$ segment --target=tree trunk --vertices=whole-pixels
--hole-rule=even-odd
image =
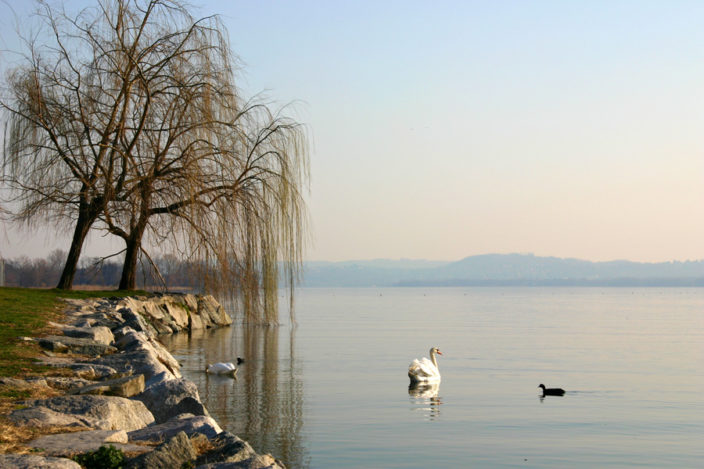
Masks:
[[[71,290],[72,288],[77,266],[85,239],[92,225],[95,221],[98,213],[91,204],[81,203],[79,209],[79,216],[74,231],[73,237],[64,268],[56,288],[66,290]]]
[[[141,249],[141,239],[146,227],[146,221],[144,222],[140,222],[130,233],[129,237],[125,239],[126,245],[125,258],[119,286],[119,290],[132,290],[136,289],[136,276],[138,255]]]

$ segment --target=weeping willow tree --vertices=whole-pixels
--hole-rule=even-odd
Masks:
[[[171,202],[152,208],[154,223],[149,224],[150,234],[182,257],[196,259],[206,288],[238,302],[248,319],[271,324],[277,322],[278,290],[282,278],[291,287],[298,278],[306,232],[306,213],[301,190],[307,179],[305,136],[300,125],[284,117],[271,114],[266,105],[249,106],[232,121],[217,129],[222,132],[218,139],[218,146],[201,148],[207,155],[197,159],[200,169],[188,173],[188,184],[170,184],[153,189],[160,199]],[[289,302],[293,301],[292,290],[289,290]],[[183,194],[173,191],[187,189]]]
[[[60,229],[73,230],[72,241],[58,287],[71,289],[82,246],[88,233],[121,181],[114,168],[122,157],[114,143],[137,138],[140,129],[131,129],[134,135],[128,135],[127,121],[140,112],[130,107],[130,95],[139,77],[130,58],[130,45],[123,42],[118,47],[105,40],[101,30],[105,25],[85,11],[73,18],[45,2],[37,2],[38,8],[35,16],[40,22],[40,32],[25,41],[26,51],[20,63],[9,71],[0,101],[9,123],[4,142],[3,163],[3,183],[9,190],[8,199],[16,209],[12,218],[31,227],[44,223]],[[122,27],[118,23],[113,29],[119,33]]]
[[[119,288],[135,289],[138,258],[150,259],[150,250],[156,245],[161,253],[174,253],[196,264],[206,290],[236,299],[250,321],[276,323],[279,281],[293,285],[298,276],[306,233],[306,213],[303,194],[308,182],[306,137],[303,126],[260,101],[243,100],[235,82],[234,57],[223,25],[216,16],[195,20],[184,6],[173,0],[106,0],[73,18],[43,3],[43,17],[53,33],[53,52],[45,59],[33,42],[25,66],[14,69],[9,83],[13,99],[2,101],[11,121],[7,166],[16,199],[25,202],[18,216],[32,222],[52,220],[75,223],[76,236],[71,248],[76,263],[84,238],[91,227],[107,231],[125,240],[124,263]]]

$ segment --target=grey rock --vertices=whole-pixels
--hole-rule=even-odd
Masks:
[[[95,381],[82,378],[74,377],[46,377],[45,379],[47,383],[50,387],[58,390],[65,391],[71,393],[72,390],[90,385],[95,384]]]
[[[188,316],[189,322],[188,326],[190,331],[205,329],[205,325],[200,315],[195,311],[191,311]]]
[[[115,339],[115,346],[121,351],[126,351],[138,345],[138,343],[152,338],[142,331],[138,331],[129,326],[125,326],[113,331]]]
[[[43,338],[37,339],[38,344],[46,351],[58,353],[69,353],[69,347],[64,343],[59,340],[55,340],[50,337]],[[51,357],[52,355],[46,354]]]
[[[139,314],[127,307],[123,307],[117,312],[119,312],[124,321],[124,325],[130,327],[136,331],[145,333],[148,337],[154,337],[159,334],[156,329],[150,324]]]
[[[119,373],[124,375],[129,374],[143,374],[147,382],[160,373],[165,373],[173,379],[181,376],[179,371],[177,376],[159,360],[155,354],[148,351],[141,350],[137,351],[120,353],[104,356],[90,362],[95,365],[101,365],[113,368]]]
[[[179,299],[172,297],[164,297],[164,307],[166,308],[167,314],[173,318],[173,322],[178,326],[179,330],[183,330],[188,328],[189,322],[188,318],[189,314],[184,304],[179,301]]]
[[[114,376],[119,372],[115,368],[89,362],[77,361],[75,357],[60,356],[62,357],[44,357],[38,361],[38,363],[46,366],[68,368],[74,370],[77,376],[84,379],[102,379]]]
[[[101,355],[113,353],[117,350],[116,348],[90,339],[70,337],[66,336],[47,336],[39,339],[38,344],[45,349],[54,352],[69,352],[87,355]]]
[[[143,302],[140,312],[142,312],[154,326],[160,334],[170,334],[174,332],[178,332],[180,330],[172,318],[165,309],[165,305],[159,304],[155,301],[149,301],[147,302]]]
[[[253,449],[250,444],[229,432],[225,431],[210,439],[210,441],[214,448],[201,456],[197,459],[196,464],[198,466],[211,463],[222,462],[238,462],[246,460],[256,455],[256,453]]]
[[[156,469],[161,468],[166,469],[181,468],[186,463],[195,459],[197,455],[187,435],[183,432],[179,432],[157,447],[152,451],[141,455],[126,462],[125,469]]]
[[[124,308],[136,314],[144,316],[143,321],[149,324],[154,331],[158,334],[171,334],[178,329],[173,320],[166,312],[159,298],[154,298],[126,297],[121,302]],[[146,329],[142,328],[132,327],[136,330],[146,332]],[[124,312],[122,317],[126,318]]]
[[[186,294],[180,296],[182,303],[184,303],[188,308],[190,312],[197,312],[198,308],[198,300],[196,296],[192,294]]]
[[[109,345],[114,341],[114,337],[109,327],[104,326],[88,327],[78,327],[66,326],[62,328],[63,335],[76,338],[86,338],[105,345]]]
[[[232,320],[222,307],[212,295],[208,295],[198,298],[198,312],[205,322],[206,318],[209,318],[209,323],[218,326],[226,326],[232,324]]]
[[[77,318],[73,325],[76,327],[106,327],[111,331],[123,326],[125,322],[121,315],[114,312],[105,313],[96,312],[90,315],[85,315],[81,318]]]
[[[208,416],[195,416],[188,414],[184,414],[179,416],[175,417],[164,423],[152,425],[141,429],[128,432],[129,441],[133,442],[138,441],[160,441],[165,438],[169,438],[180,432],[184,432],[189,436],[200,433],[209,438],[213,438],[223,431],[214,419]]]
[[[149,386],[140,394],[135,397],[135,399],[142,401],[150,410],[154,416],[156,423],[162,423],[167,421],[175,415],[187,413],[195,415],[208,415],[205,406],[201,403],[197,387],[193,382],[183,378],[181,379],[172,379],[159,382]]]
[[[79,363],[70,364],[68,367],[76,371],[77,375],[89,379],[103,379],[111,377],[118,374],[118,370],[114,368],[105,365],[89,363],[85,363],[77,362]]]
[[[19,454],[0,454],[0,467],[4,468],[25,469],[81,469],[80,465],[74,461],[65,458],[47,457],[37,455]]]
[[[144,391],[145,387],[145,379],[143,374],[128,376],[120,378],[102,381],[78,388],[74,388],[71,392],[73,394],[82,394],[105,395],[125,397],[132,397]]]
[[[122,429],[130,431],[142,428],[154,422],[153,416],[142,402],[114,396],[71,395],[41,400],[33,400],[25,401],[24,404],[30,407],[45,407],[56,412],[84,418],[94,419],[101,424],[95,427],[99,429],[116,430]]]
[[[223,462],[206,464],[197,466],[196,469],[286,469],[282,462],[276,460],[269,454],[264,455],[256,455],[244,460],[236,462]]]
[[[45,378],[33,379],[29,379],[25,380],[21,379],[6,377],[2,377],[0,380],[0,385],[23,390],[40,387],[48,387],[49,385]]]
[[[75,321],[74,321],[73,325],[74,327],[83,328],[88,328],[96,326],[97,320],[89,317],[87,318],[83,317],[85,318],[80,318]]]
[[[146,351],[154,355],[176,378],[180,378],[180,364],[157,339],[149,337],[143,333],[125,328],[119,331],[116,345],[119,349],[126,352],[141,351]]]
[[[147,380],[145,384],[145,390],[152,386],[167,381],[175,380],[174,375],[167,371],[164,371],[155,375],[154,375]]]
[[[102,446],[112,445],[124,452],[128,451],[133,452],[140,452],[150,451],[147,447],[129,444],[127,435],[124,430],[93,430],[59,434],[47,435],[42,436],[28,443],[28,446],[43,450],[47,455],[54,456],[66,456],[78,453],[84,453],[97,450]]]
[[[61,413],[42,406],[35,406],[12,411],[7,417],[11,421],[19,426],[40,428],[45,427],[59,427],[94,428],[105,428],[109,427],[109,422],[94,417]]]

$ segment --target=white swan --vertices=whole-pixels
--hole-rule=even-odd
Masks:
[[[225,363],[223,362],[212,364],[208,364],[206,368],[206,373],[212,374],[223,375],[229,375],[234,378],[236,378],[236,374],[238,370],[234,364],[230,362]]]
[[[429,352],[430,356],[430,359],[424,357],[420,360],[416,359],[409,365],[408,373],[411,383],[424,382],[438,382],[442,379],[437,365],[436,354],[443,355],[437,347],[432,347]]]

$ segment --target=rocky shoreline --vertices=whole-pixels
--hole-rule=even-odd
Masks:
[[[80,465],[69,458],[77,454],[98,450],[102,446],[112,445],[130,456],[123,464],[123,468],[176,468],[217,469],[240,468],[283,468],[284,464],[267,454],[257,454],[249,444],[221,428],[201,402],[196,385],[181,376],[179,364],[157,339],[157,335],[230,325],[232,320],[212,296],[174,294],[139,297],[67,300],[69,305],[63,322],[49,324],[64,334],[24,340],[37,341],[45,351],[43,361],[46,365],[71,369],[74,376],[48,376],[30,379],[0,378],[0,384],[18,388],[45,387],[60,391],[62,395],[46,399],[27,400],[5,417],[18,426],[28,426],[46,429],[60,427],[67,431],[42,436],[26,444],[37,451],[30,454],[0,454],[0,467],[80,469]]]

